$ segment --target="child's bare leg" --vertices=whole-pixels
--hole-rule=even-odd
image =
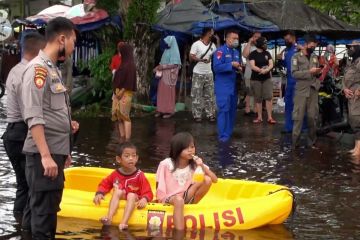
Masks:
[[[119,229],[122,230],[128,228],[128,224],[127,224],[130,217],[135,207],[135,204],[138,199],[138,198],[137,194],[132,193],[128,193],[127,198],[127,200],[124,211],[124,215],[123,216],[120,224],[119,225]]]
[[[185,228],[184,223],[184,200],[182,197],[178,196],[175,196],[170,199],[170,204],[174,205],[174,215],[173,213],[174,221],[174,226],[176,230],[182,230]]]
[[[196,183],[195,183],[189,188],[187,196],[187,199],[184,200],[187,202],[193,197],[194,197],[193,203],[198,203],[206,194],[210,188],[212,183],[211,178],[208,176],[204,176],[204,180],[202,182]]]
[[[118,123],[119,134],[120,140],[124,139],[126,137],[125,134],[125,129],[124,122],[121,120],[119,120]]]
[[[117,188],[114,188],[114,191],[111,199],[107,216],[100,219],[103,224],[106,225],[110,225],[112,221],[112,219],[116,212],[118,208],[119,201],[123,196],[126,193],[122,190]]]
[[[124,121],[123,123],[124,127],[125,139],[126,141],[130,140],[131,136],[131,121]]]

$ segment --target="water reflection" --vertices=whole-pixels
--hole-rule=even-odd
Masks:
[[[272,239],[293,240],[293,235],[284,225],[277,225],[269,226],[253,230],[239,231],[226,230],[218,231],[211,229],[178,231],[173,229],[155,230],[145,230],[142,228],[133,227],[125,231],[119,231],[117,226],[102,226],[98,223],[93,221],[87,221],[68,218],[60,218],[59,220],[57,234],[57,239],[109,239],[113,240],[122,239],[182,239],[200,240],[213,239],[211,240],[224,239],[234,240],[236,239],[249,240]]]
[[[291,229],[291,234],[269,228],[234,233],[237,240],[240,235],[244,239],[299,239],[356,239],[360,234],[360,219],[357,214],[360,207],[360,159],[351,158],[347,151],[350,147],[352,136],[344,135],[330,138],[324,137],[319,138],[319,149],[311,149],[303,147],[294,152],[290,150],[290,136],[280,135],[281,123],[273,126],[267,124],[253,125],[251,118],[241,117],[240,112],[233,139],[227,146],[219,144],[216,137],[216,125],[204,121],[202,124],[192,123],[191,113],[177,113],[173,119],[155,119],[152,115],[133,119],[133,141],[138,146],[140,159],[139,168],[146,172],[155,172],[159,161],[167,157],[169,150],[169,141],[174,132],[189,131],[194,135],[197,145],[197,152],[219,177],[263,181],[286,185],[292,188],[296,194],[298,203],[297,212],[294,219],[285,223],[285,227]],[[73,166],[97,166],[115,168],[114,160],[117,143],[117,138],[112,121],[106,118],[79,119],[81,129],[73,156]],[[6,239],[20,236],[19,227],[12,213],[13,203],[15,195],[15,177],[1,142],[0,152],[0,236]],[[103,239],[105,234],[100,223],[76,220],[59,219],[58,237],[70,239]],[[0,136],[5,130],[5,113],[4,109],[5,98],[1,98],[0,103]],[[217,233],[209,230],[204,239],[225,238],[231,239],[231,235],[225,232]],[[128,231],[138,239],[142,236],[148,238],[151,234],[135,228]],[[121,236],[116,227],[109,229],[115,235],[116,239],[125,239],[129,236]],[[161,238],[171,238],[166,231],[161,234]],[[191,239],[189,230],[185,237]],[[198,231],[197,238],[201,235]],[[275,117],[281,121],[280,117]]]

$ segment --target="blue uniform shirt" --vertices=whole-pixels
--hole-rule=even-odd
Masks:
[[[213,56],[213,66],[215,77],[215,90],[216,94],[225,94],[234,93],[236,89],[236,69],[230,64],[234,61],[241,63],[239,51],[233,48],[229,48],[226,44],[224,44],[216,50]]]
[[[289,48],[286,49],[284,56],[285,66],[287,70],[287,84],[290,85],[294,85],[296,84],[296,80],[292,77],[291,71],[291,67],[292,63],[291,60],[293,56],[297,51],[297,49],[296,45],[297,44],[293,45]]]

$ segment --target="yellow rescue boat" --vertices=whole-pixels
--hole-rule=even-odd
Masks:
[[[288,188],[279,185],[249,181],[226,179],[218,179],[217,183],[212,185],[211,189],[203,199],[197,204],[186,205],[184,211],[184,215],[187,228],[201,229],[205,228],[242,230],[251,229],[270,224],[281,224],[287,219],[292,210],[294,196]],[[113,169],[89,167],[75,167],[65,170],[65,187],[61,204],[61,210],[58,215],[64,217],[72,217],[84,219],[97,220],[106,215],[111,197],[111,193],[106,195],[100,206],[95,206],[92,201],[98,185],[103,178],[111,173]],[[173,206],[157,203],[149,203],[147,207],[143,209],[134,211],[129,221],[129,226],[142,226],[152,228],[169,228],[173,227]],[[113,222],[115,224],[119,223],[124,209],[125,201],[120,201],[118,212],[114,217]],[[147,173],[146,175],[155,193],[155,175]]]

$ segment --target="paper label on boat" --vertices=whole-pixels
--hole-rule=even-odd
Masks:
[[[149,210],[147,216],[147,227],[151,229],[162,229],[165,213],[165,211],[159,211]]]

